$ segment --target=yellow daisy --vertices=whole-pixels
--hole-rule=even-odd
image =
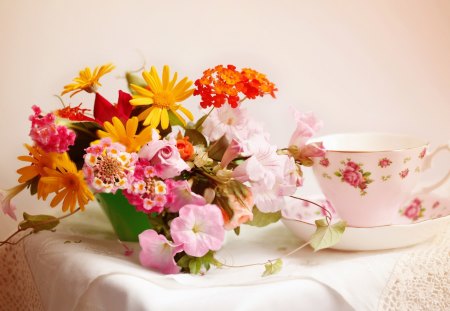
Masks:
[[[25,144],[25,147],[29,150],[29,155],[23,156],[19,156],[18,159],[26,162],[30,162],[30,165],[21,168],[16,171],[21,175],[18,179],[19,183],[23,183],[31,181],[34,177],[40,177],[45,175],[44,168],[55,168],[58,161],[61,159],[62,155],[57,153],[49,152],[51,153],[44,152],[40,147],[36,146],[32,146]]]
[[[126,125],[125,127],[119,118],[113,116],[112,123],[108,122],[104,122],[104,127],[106,131],[98,130],[97,135],[101,138],[110,137],[113,142],[118,142],[125,146],[127,152],[136,152],[145,144],[152,140],[153,127],[148,127],[144,128],[138,135],[136,133],[138,126],[138,117],[133,117],[126,121]]]
[[[64,86],[64,90],[62,91],[61,95],[72,92],[71,97],[79,92],[84,91],[91,93],[96,92],[98,86],[102,86],[99,82],[100,78],[107,73],[111,72],[115,67],[115,66],[109,63],[99,67],[97,66],[92,73],[91,68],[87,67],[79,72],[79,76],[73,79],[73,83]]]
[[[86,205],[90,200],[94,200],[94,196],[86,184],[82,170],[78,171],[75,164],[70,159],[65,152],[63,159],[57,163],[56,169],[45,168],[46,176],[40,179],[38,187],[38,198],[42,198],[45,200],[50,193],[56,193],[50,204],[51,207],[55,207],[63,200],[62,209],[64,211],[70,210],[72,213],[78,205],[82,211]]]
[[[189,89],[193,82],[186,77],[176,84],[177,78],[177,73],[175,73],[172,80],[170,80],[170,69],[166,64],[163,69],[162,78],[162,82],[154,66],[152,66],[150,72],[144,71],[142,75],[147,84],[147,89],[133,84],[129,85],[136,93],[130,103],[135,106],[150,106],[139,115],[139,120],[145,120],[143,125],[149,125],[155,129],[160,123],[163,130],[169,127],[169,110],[184,125],[186,124],[185,119],[176,111],[179,110],[185,114],[189,120],[193,121],[193,116],[191,112],[177,103],[185,100],[193,94],[194,89]]]

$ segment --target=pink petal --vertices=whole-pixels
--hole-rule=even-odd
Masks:
[[[203,256],[210,250],[219,250],[223,243],[225,234],[223,226],[223,220],[221,210],[215,205],[210,204],[202,205],[194,205],[190,204],[181,208],[179,212],[179,216],[172,221],[171,226],[171,235],[175,242],[179,244],[183,244],[184,251],[189,255],[199,257]]]
[[[140,262],[143,266],[155,269],[165,274],[172,274],[180,272],[180,267],[175,262],[174,255],[182,251],[182,246],[177,244],[170,243],[164,235],[158,235],[156,231],[152,230],[146,230],[139,235],[139,243],[142,249],[139,255]]]

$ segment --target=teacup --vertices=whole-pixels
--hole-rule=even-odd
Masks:
[[[427,155],[428,143],[418,138],[395,134],[375,133],[348,133],[344,134],[336,134],[315,138],[313,142],[322,142],[326,151],[323,157],[314,159],[313,170],[316,178],[323,193],[333,205],[340,217],[345,220],[350,227],[368,227],[390,225],[401,204],[409,197],[420,179],[420,173],[429,167],[433,156],[440,150],[450,150],[449,145],[444,145],[438,148],[431,154]],[[450,172],[445,177],[431,187],[427,187],[425,191],[430,191],[442,184],[450,177]]]

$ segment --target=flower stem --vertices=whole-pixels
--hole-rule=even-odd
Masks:
[[[195,128],[195,130],[197,130],[201,127],[204,122],[210,115],[214,109],[216,107],[212,107],[209,112],[205,115],[201,121],[200,123],[199,121]]]
[[[15,245],[17,244],[25,238],[35,232],[33,231],[32,231],[27,234],[23,236],[18,240],[14,242],[10,242],[11,239],[19,233],[23,231],[25,231],[29,229],[34,229],[33,227],[25,228],[27,229],[22,229],[19,227],[18,229],[5,240],[4,241],[0,241],[0,247],[6,244],[11,245]],[[53,219],[45,221],[39,223],[39,225],[48,224],[56,221],[57,220],[59,221],[68,217],[74,214],[80,210],[80,207],[75,210],[65,215],[58,217],[55,219]]]
[[[332,219],[332,215],[330,211],[323,206],[319,204],[309,200],[302,198],[294,196],[289,196],[292,198],[307,202],[312,204],[322,209],[327,215],[325,216],[327,221],[328,226],[329,225]]]

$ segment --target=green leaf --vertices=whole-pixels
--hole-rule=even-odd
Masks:
[[[246,223],[248,225],[259,227],[263,227],[276,222],[281,218],[281,211],[276,212],[272,213],[262,213],[255,205],[253,208],[253,220]]]
[[[229,144],[225,136],[225,135],[218,140],[213,143],[208,150],[208,156],[214,160],[219,161],[222,159],[223,155]]]
[[[340,221],[335,224],[329,225],[325,219],[315,220],[315,223],[317,228],[315,232],[312,236],[310,242],[311,247],[316,251],[333,246],[339,242],[345,230],[346,224],[344,221]]]
[[[201,270],[202,264],[202,260],[199,258],[194,258],[196,259],[191,259],[189,262],[189,270],[191,274],[199,274]]]
[[[337,171],[337,172],[334,173],[334,175],[336,175],[338,177],[342,177],[342,174],[341,173]]]
[[[237,227],[233,229],[233,230],[236,235],[239,236],[240,232],[240,226]]]
[[[371,175],[371,173],[369,172],[364,172],[363,175],[363,177],[367,177]]]
[[[185,127],[182,121],[170,110],[168,110],[169,122],[170,125],[175,126],[179,126],[183,128]]]
[[[204,115],[199,119],[198,120],[195,124],[194,128],[200,131],[202,130],[202,125],[208,116],[206,113],[205,115]]]
[[[189,141],[194,145],[202,145],[206,147],[207,145],[207,141],[203,134],[197,130],[193,129],[186,129],[185,133],[186,134],[184,135],[189,137]]]
[[[31,228],[32,228],[34,233],[36,233],[43,230],[53,230],[59,223],[59,219],[53,216],[49,215],[31,215],[27,213],[23,212],[23,218],[24,220],[19,223],[19,227],[21,230],[25,230]]]
[[[283,263],[281,259],[279,258],[274,261],[270,261],[264,265],[265,269],[265,270],[262,275],[264,277],[275,274],[281,271]]]
[[[130,84],[134,84],[142,87],[146,87],[147,85],[144,79],[137,75],[127,72],[126,74],[126,78],[128,86],[130,91],[133,95],[137,93],[135,92],[131,89]]]

